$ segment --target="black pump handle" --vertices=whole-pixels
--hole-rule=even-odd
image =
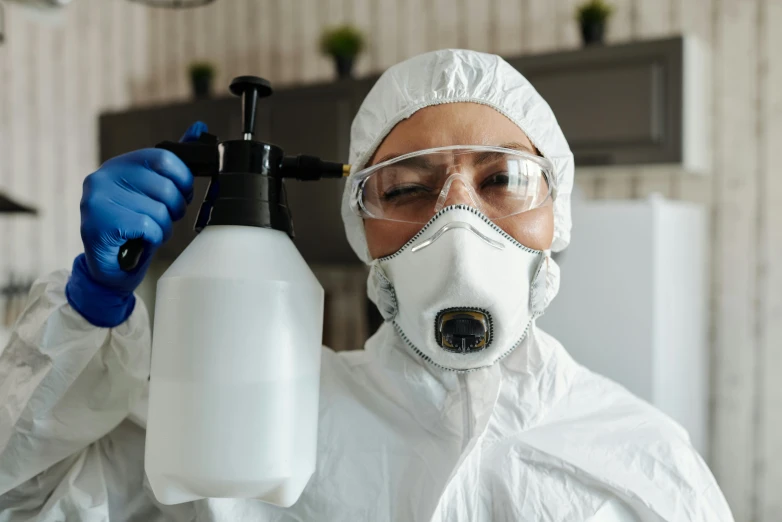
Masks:
[[[186,143],[167,141],[157,144],[155,148],[167,150],[177,155],[189,168],[193,176],[199,177],[206,176],[212,176],[219,171],[219,154],[217,144],[217,137],[207,133],[203,133],[198,141]],[[130,272],[137,268],[143,254],[146,242],[140,238],[128,240],[118,251],[118,264],[123,271]]]

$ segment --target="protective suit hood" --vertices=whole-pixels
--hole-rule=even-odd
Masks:
[[[444,103],[471,102],[487,105],[500,112],[521,128],[543,156],[553,162],[558,184],[558,194],[554,204],[554,240],[551,249],[556,252],[565,248],[569,242],[571,226],[570,202],[574,173],[573,156],[551,109],[526,78],[499,56],[474,51],[449,49],[430,52],[416,56],[391,67],[380,77],[363,102],[352,124],[350,149],[351,177],[365,166],[383,140],[396,124],[423,108]],[[342,214],[348,240],[359,258],[366,263],[370,261],[362,219],[350,210],[350,194],[346,187],[342,203]]]

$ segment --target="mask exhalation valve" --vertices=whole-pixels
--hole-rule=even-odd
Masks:
[[[449,309],[439,313],[436,322],[436,336],[438,344],[446,350],[459,353],[467,353],[480,351],[489,344],[491,332],[491,323],[486,313],[472,309]]]

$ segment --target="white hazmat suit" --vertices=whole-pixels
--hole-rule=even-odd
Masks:
[[[130,319],[112,330],[92,326],[67,304],[63,290],[69,274],[60,271],[36,283],[12,338],[0,357],[0,522],[13,521],[374,521],[731,521],[732,515],[711,473],[691,445],[685,431],[667,417],[611,381],[594,374],[574,362],[556,340],[532,326],[514,351],[474,371],[456,372],[427,363],[403,341],[389,321],[359,351],[335,353],[323,348],[317,469],[297,503],[286,509],[253,500],[209,499],[172,506],[158,505],[145,483],[143,466],[145,406],[143,396],[149,371],[150,331],[147,314],[140,300]],[[423,54],[389,69],[371,91],[353,123],[350,154],[355,174],[397,122],[428,105],[461,101],[481,102],[505,114],[527,134],[541,153],[554,162],[559,191],[555,203],[555,250],[566,247],[570,232],[569,196],[573,180],[573,158],[549,107],[521,75],[495,55],[449,50]],[[362,221],[349,210],[347,194],[342,208],[348,237],[358,256],[369,263]],[[547,302],[557,290],[557,270],[550,270],[546,282]]]

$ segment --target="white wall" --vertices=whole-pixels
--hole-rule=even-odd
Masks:
[[[68,265],[80,248],[78,204],[81,178],[97,166],[96,118],[99,111],[182,98],[189,92],[184,68],[191,60],[205,58],[219,63],[218,86],[240,73],[261,74],[278,84],[330,78],[331,64],[314,50],[322,26],[352,20],[369,34],[373,44],[358,66],[361,73],[378,70],[418,52],[452,45],[513,55],[577,46],[578,34],[571,17],[576,0],[217,0],[212,6],[188,11],[153,10],[124,0],[74,0],[61,26],[32,21],[16,6],[6,6],[8,41],[0,47],[0,188],[41,207],[39,220],[3,219],[0,223],[0,242],[5,253],[0,270],[33,275]],[[582,172],[577,183],[591,197],[642,197],[652,192],[712,204],[711,256],[712,450],[710,461],[739,521],[781,521],[782,499],[775,487],[782,482],[782,302],[782,180],[775,163],[782,140],[782,61],[777,54],[782,47],[782,0],[611,0],[617,7],[609,38],[615,41],[687,32],[701,37],[712,50],[713,173],[704,179],[683,177],[670,170],[639,167]]]

